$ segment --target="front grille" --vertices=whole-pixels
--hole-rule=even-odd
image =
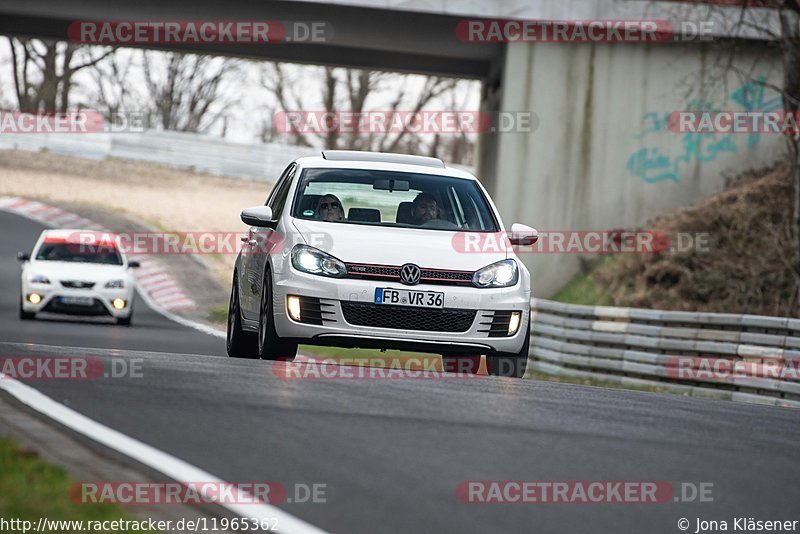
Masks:
[[[333,309],[334,304],[321,302],[319,298],[300,296],[300,322],[308,324],[322,325],[324,321],[335,321],[335,313]]]
[[[400,281],[401,266],[392,266],[361,264],[347,264],[348,278],[354,278],[390,281]],[[469,271],[457,271],[425,268],[421,268],[421,274],[420,283],[436,284],[443,285],[467,285],[472,284],[473,272]]]
[[[479,332],[487,332],[489,337],[508,337],[508,329],[511,319],[512,311],[497,311],[493,312],[482,314]]]
[[[83,289],[92,289],[95,285],[95,283],[91,282],[76,281],[68,280],[61,280],[61,285],[66,288]]]
[[[388,306],[344,301],[341,304],[344,317],[347,322],[353,325],[404,330],[410,330],[434,332],[467,332],[472,325],[477,312],[473,310],[449,309],[429,309],[408,307]]]
[[[47,305],[41,310],[45,312],[69,314],[92,316],[103,315],[110,315],[107,309],[98,299],[94,299],[92,306],[84,306],[62,303],[59,297],[55,297],[49,301]]]

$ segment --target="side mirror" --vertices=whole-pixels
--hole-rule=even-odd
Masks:
[[[529,246],[535,244],[538,240],[538,231],[532,227],[519,223],[512,224],[509,239],[512,246]]]
[[[273,215],[270,207],[266,206],[259,206],[257,207],[248,208],[242,211],[240,217],[243,222],[248,225],[258,227],[272,227],[277,222],[272,220]]]
[[[17,260],[21,262],[25,262],[30,260],[30,254],[22,252],[18,252],[17,255]]]
[[[138,268],[141,266],[140,262],[136,261],[129,261],[128,263],[128,267],[131,268]]]

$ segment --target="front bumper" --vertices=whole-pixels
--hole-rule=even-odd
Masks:
[[[280,337],[298,340],[302,343],[365,348],[393,348],[441,353],[470,353],[519,352],[524,344],[530,311],[530,297],[520,284],[511,288],[483,289],[467,286],[420,284],[412,287],[393,282],[350,279],[334,279],[300,273],[290,268],[273,282],[273,307],[276,332]],[[471,310],[475,312],[473,321],[467,323],[468,328],[463,332],[427,331],[396,327],[389,328],[370,326],[348,322],[342,303],[352,303],[365,310],[374,303],[375,289],[379,287],[441,292],[445,295],[444,309],[457,311]],[[321,325],[296,322],[288,315],[286,300],[289,295],[317,298],[327,312]],[[490,337],[487,325],[494,313],[501,310],[521,312],[520,326],[514,336]],[[401,312],[408,313],[416,308],[402,308]],[[353,321],[352,309],[348,316]]]
[[[36,313],[44,312],[73,315],[96,316],[110,316],[114,318],[127,318],[132,314],[134,296],[132,288],[120,289],[74,289],[61,287],[57,284],[34,284],[28,283],[22,285],[22,308],[25,312]],[[68,304],[62,302],[61,297],[84,297],[93,298],[92,306]],[[127,306],[118,310],[113,305],[113,301],[118,298],[125,300]],[[32,293],[36,293],[41,297],[41,301],[36,304],[31,303],[27,297]]]

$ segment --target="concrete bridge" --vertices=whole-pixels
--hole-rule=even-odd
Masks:
[[[0,34],[65,39],[71,22],[79,20],[247,20],[318,21],[326,23],[325,42],[295,42],[270,45],[183,45],[180,50],[284,61],[432,74],[479,79],[483,82],[481,109],[485,111],[534,111],[539,121],[533,132],[488,132],[481,136],[478,167],[507,224],[520,221],[544,230],[596,230],[643,226],[651,217],[695,202],[723,188],[726,179],[743,170],[768,164],[783,156],[785,148],[780,137],[764,135],[727,135],[701,136],[671,133],[666,118],[670,112],[690,108],[757,111],[780,109],[781,99],[759,82],[779,81],[782,75],[775,50],[753,30],[734,34],[730,25],[737,9],[641,0],[333,0],[325,3],[293,0],[255,2],[251,0],[137,0],[83,0],[77,4],[54,0],[0,1]],[[476,18],[535,20],[668,20],[678,29],[684,23],[711,22],[707,40],[636,43],[534,42],[464,42],[455,33],[460,21]],[[534,294],[547,298],[580,269],[579,254],[534,254],[524,258],[535,274]],[[751,15],[774,25],[769,11],[756,9]],[[734,69],[721,69],[730,59]]]

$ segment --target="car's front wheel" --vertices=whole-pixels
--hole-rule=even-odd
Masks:
[[[297,343],[290,342],[282,339],[277,335],[274,323],[271,272],[267,270],[264,276],[264,280],[261,295],[261,301],[259,323],[258,346],[258,353],[262,360],[282,360],[291,361],[295,358],[297,351]]]
[[[258,348],[256,336],[246,332],[242,329],[238,291],[238,285],[236,279],[236,273],[234,277],[229,305],[226,338],[226,347],[229,357],[254,359],[258,357]]]
[[[498,353],[492,356],[487,356],[487,370],[490,375],[522,378],[526,371],[529,354],[530,338],[530,326],[528,323],[524,344],[518,353]]]

